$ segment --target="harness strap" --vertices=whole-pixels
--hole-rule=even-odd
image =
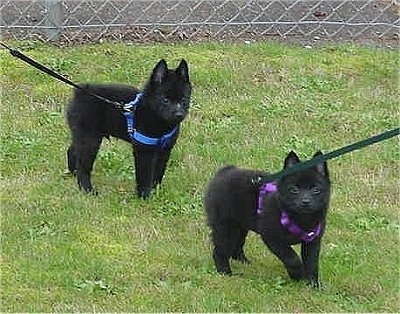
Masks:
[[[133,139],[143,144],[153,146],[158,146],[162,149],[165,149],[169,145],[172,138],[174,136],[178,129],[176,126],[173,130],[166,134],[165,134],[159,138],[149,137],[135,130],[130,135],[131,139]]]
[[[282,226],[284,226],[288,231],[294,235],[299,237],[304,242],[308,243],[312,241],[320,235],[321,229],[321,223],[320,223],[311,231],[307,232],[303,230],[296,224],[292,221],[290,219],[288,215],[285,211],[281,211],[281,219],[280,221]]]
[[[258,201],[257,214],[261,214],[262,212],[262,205],[263,197],[268,194],[277,191],[277,187],[275,182],[269,182],[264,184],[260,187],[259,192]]]
[[[137,93],[135,97],[135,99],[130,102],[123,105],[123,108],[125,112],[133,112],[136,108],[143,95],[143,93]]]

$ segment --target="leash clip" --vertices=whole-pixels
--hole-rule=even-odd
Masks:
[[[251,182],[254,186],[258,186],[257,187],[261,185],[261,183],[262,177],[260,176],[254,176],[253,178],[252,176]]]
[[[122,110],[126,112],[131,112],[135,110],[143,94],[141,93],[137,93],[134,100],[131,101],[127,103],[123,104],[121,104]]]
[[[125,103],[127,104],[120,104],[123,111],[127,112],[131,112],[133,107],[135,106],[130,103]]]

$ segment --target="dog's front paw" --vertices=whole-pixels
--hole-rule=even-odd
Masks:
[[[319,289],[321,288],[321,284],[318,279],[310,279],[309,281],[308,279],[307,285],[314,289]]]
[[[222,269],[217,269],[218,274],[226,276],[231,276],[232,274],[232,272],[230,268],[226,268]]]
[[[291,279],[298,281],[301,280],[306,279],[306,275],[304,270],[301,264],[297,267],[293,267],[289,269],[288,268],[288,273]]]
[[[85,193],[93,196],[97,196],[99,195],[98,191],[92,188],[92,189],[89,190],[88,188],[88,190],[84,189],[83,190]]]
[[[151,193],[151,189],[149,188],[138,188],[137,190],[137,194],[139,198],[146,199],[148,199],[150,197]]]
[[[84,185],[79,183],[78,183],[81,190],[83,191],[87,194],[93,195],[94,196],[98,196],[98,191],[96,191],[93,187]]]
[[[213,256],[214,262],[218,273],[224,275],[231,275],[232,273],[229,262],[229,257],[219,254],[218,253],[216,249],[214,249]]]

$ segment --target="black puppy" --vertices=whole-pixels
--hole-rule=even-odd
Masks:
[[[72,143],[67,152],[69,172],[76,173],[79,187],[87,192],[93,192],[91,180],[91,173],[96,156],[103,138],[112,136],[132,143],[134,149],[135,171],[138,197],[148,198],[151,191],[157,184],[161,184],[172,149],[178,137],[180,124],[188,113],[191,94],[191,84],[189,80],[188,65],[183,59],[175,70],[169,70],[165,61],[160,59],[153,71],[142,93],[134,87],[125,85],[87,84],[83,86],[89,93],[79,89],[75,89],[73,98],[67,109],[67,121],[72,134]],[[132,110],[124,114],[121,110],[112,105],[90,95],[91,92],[107,99],[125,104],[131,103]]]
[[[315,287],[319,287],[318,272],[318,264],[321,241],[325,227],[325,222],[330,199],[330,181],[327,166],[325,162],[314,167],[283,178],[275,183],[269,183],[259,187],[253,183],[261,176],[267,176],[266,172],[261,171],[240,169],[233,166],[228,166],[220,169],[212,180],[205,194],[204,203],[214,245],[213,258],[218,272],[224,274],[231,274],[229,259],[233,258],[242,262],[249,262],[243,251],[245,239],[249,230],[257,232],[268,247],[284,264],[290,277],[296,280],[305,279]],[[290,167],[299,162],[299,158],[294,152],[290,152],[284,162],[284,167]],[[290,246],[301,243],[301,259]],[[322,152],[318,152],[313,156],[318,156]]]

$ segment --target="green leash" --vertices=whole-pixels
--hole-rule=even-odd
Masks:
[[[330,159],[336,158],[340,156],[351,152],[355,150],[360,149],[396,136],[400,135],[400,128],[396,128],[357,142],[322,155],[317,156],[309,160],[297,163],[293,166],[282,170],[273,174],[266,176],[260,176],[253,178],[253,184],[260,186],[266,183],[274,181],[289,175],[291,175],[312,167],[316,165],[324,162]]]

